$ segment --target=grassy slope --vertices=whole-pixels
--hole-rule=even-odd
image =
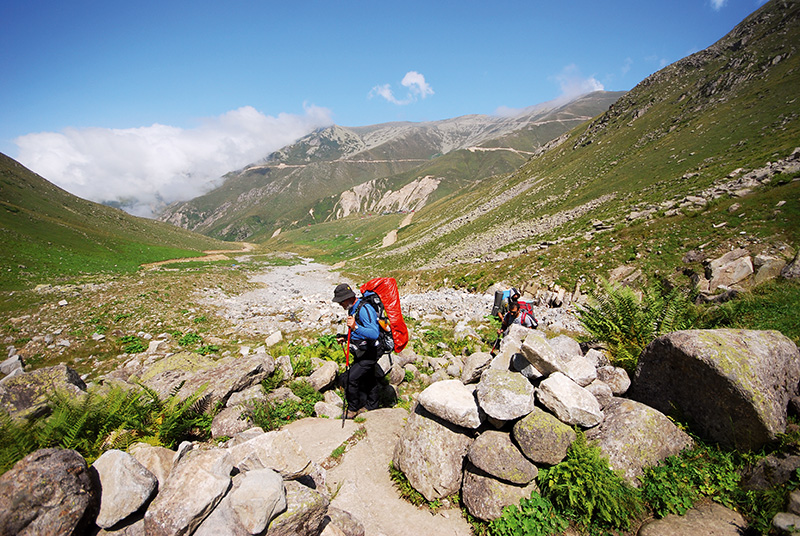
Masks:
[[[609,195],[614,197],[584,215],[557,226],[549,226],[521,241],[504,246],[506,250],[535,250],[519,260],[498,265],[498,276],[520,262],[530,267],[564,262],[555,272],[574,272],[575,259],[561,257],[562,247],[539,252],[539,242],[569,237],[576,241],[575,250],[582,253],[600,246],[593,262],[599,268],[597,258],[609,253],[604,269],[617,261],[613,253],[642,246],[637,230],[621,231],[639,225],[624,222],[628,212],[700,191],[738,168],[754,169],[790,154],[800,140],[800,103],[795,96],[800,81],[800,56],[790,55],[788,43],[800,43],[800,25],[789,23],[783,34],[767,23],[747,39],[757,45],[741,51],[740,38],[735,34],[714,47],[671,66],[644,81],[588,127],[576,128],[565,143],[526,164],[513,177],[488,179],[472,191],[446,198],[416,214],[414,225],[400,232],[396,249],[430,235],[455,216],[462,215],[506,189],[527,180],[538,180],[537,186],[438,239],[396,255],[384,251],[362,264],[387,271],[396,266],[420,266],[458,245],[481,239],[485,231],[552,215]],[[757,193],[745,203],[764,209],[737,220],[712,205],[705,214],[649,222],[645,228],[664,229],[664,234],[648,238],[651,250],[681,251],[702,242],[695,237],[706,237],[722,246],[740,239],[742,231],[797,247],[796,188],[789,184],[775,191]],[[582,238],[594,219],[615,225],[615,245],[587,243]],[[778,216],[771,216],[772,197],[788,201]],[[711,233],[708,229],[712,223],[730,219],[728,226]],[[797,21],[797,7],[785,17]]]
[[[119,210],[80,199],[56,187],[7,156],[0,154],[0,250],[4,251],[0,259],[0,290],[15,290],[39,283],[49,283],[81,274],[101,272],[133,272],[142,264],[171,258],[195,256],[204,249],[232,249],[231,244],[224,243],[165,224],[131,216]]]

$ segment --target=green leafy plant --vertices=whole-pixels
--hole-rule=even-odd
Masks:
[[[489,523],[489,530],[492,536],[547,536],[564,531],[569,524],[567,519],[557,512],[550,501],[534,491],[529,499],[524,498],[520,500],[519,506],[513,505],[504,508],[502,516]]]
[[[139,336],[129,335],[127,336],[123,336],[120,340],[122,347],[123,352],[131,354],[143,352],[147,350],[147,344],[146,346]]]
[[[179,338],[178,343],[181,346],[189,346],[198,343],[202,342],[202,338],[199,334],[193,333],[186,333]]]
[[[607,459],[603,458],[598,447],[588,444],[584,434],[579,431],[577,439],[570,446],[565,460],[553,467],[540,470],[538,481],[542,496],[547,498],[560,513],[582,526],[615,529],[627,529],[630,524],[630,518],[643,512],[643,506],[639,490],[629,484],[617,473],[609,467]]]
[[[599,289],[593,295],[594,303],[577,307],[578,319],[595,340],[605,343],[611,353],[614,364],[625,369],[630,373],[634,372],[641,352],[654,338],[669,332],[690,327],[696,317],[688,294],[677,288],[668,289],[665,284],[659,283],[646,287],[640,295],[630,287],[619,285],[614,285],[606,280],[601,280]]]

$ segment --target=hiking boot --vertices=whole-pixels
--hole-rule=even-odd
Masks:
[[[345,418],[348,419],[353,419],[358,415],[361,410],[348,410],[346,413]]]
[[[356,414],[359,415],[368,411],[370,411],[365,407],[363,407],[358,410],[357,410]]]

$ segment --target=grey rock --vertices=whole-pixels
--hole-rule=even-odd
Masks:
[[[432,384],[419,394],[418,401],[427,411],[449,422],[461,427],[474,429],[479,427],[483,421],[483,416],[472,390],[468,389],[460,380],[446,380]]]
[[[551,375],[540,384],[536,391],[536,396],[539,402],[552,412],[563,422],[570,425],[577,425],[588,428],[599,424],[603,418],[603,413],[597,400],[590,392],[580,386],[563,374],[558,372]]]
[[[87,530],[97,511],[99,500],[99,492],[82,456],[73,450],[52,448],[38,450],[26,456],[0,477],[0,534],[8,535],[25,534],[59,535],[80,534]]]
[[[284,479],[295,479],[307,474],[311,467],[311,460],[296,441],[290,432],[286,430],[276,430],[259,435],[243,443],[235,445],[228,449],[233,461],[233,465],[243,472],[257,469],[268,468],[275,470],[282,475]]]
[[[746,532],[747,524],[740,514],[721,505],[709,501],[698,505],[687,511],[685,515],[681,516],[670,514],[661,519],[649,522],[640,528],[637,536],[693,536],[697,535],[712,536],[740,536]]]
[[[565,335],[560,335],[547,340],[551,347],[565,363],[568,362],[577,357],[583,357],[583,353],[578,342],[571,338]]]
[[[754,273],[752,261],[747,250],[743,249],[739,249],[727,253],[721,257],[713,260],[708,263],[706,270],[709,276],[709,291],[713,292],[720,287],[729,287],[742,281]]]
[[[128,448],[129,453],[152,474],[157,478],[159,489],[163,488],[172,470],[176,456],[176,452],[166,448],[142,443],[137,443]]]
[[[485,521],[490,521],[501,516],[504,507],[511,505],[517,505],[522,498],[530,498],[533,491],[539,491],[535,481],[525,486],[519,486],[500,481],[487,475],[469,464],[464,471],[462,494],[462,499],[470,514]]]
[[[772,526],[776,529],[783,532],[790,533],[794,535],[800,532],[800,516],[791,513],[781,512],[774,516],[772,522]]]
[[[564,374],[578,384],[583,387],[587,386],[597,379],[597,370],[593,363],[582,355],[580,355],[567,361]]]
[[[315,370],[309,378],[309,382],[316,391],[322,391],[332,385],[338,372],[338,365],[332,361],[326,361],[323,365]]]
[[[282,477],[270,469],[258,469],[235,476],[239,481],[230,494],[231,507],[238,517],[241,524],[251,534],[257,534],[263,531],[274,518],[287,509],[286,491]]]
[[[749,470],[744,474],[741,483],[741,487],[748,490],[763,490],[775,487],[786,485],[793,476],[796,469],[800,468],[800,456],[788,454],[771,454],[761,459]]]
[[[626,394],[631,384],[631,380],[627,372],[623,368],[608,365],[597,369],[597,379],[603,382],[611,388],[612,392],[615,396],[620,396]]]
[[[604,382],[600,380],[595,380],[587,386],[585,388],[594,395],[602,409],[606,407],[611,401],[614,396],[610,387]]]
[[[564,372],[566,367],[566,363],[561,357],[551,346],[542,334],[536,331],[532,331],[527,336],[522,344],[521,351],[528,361],[538,370],[545,375],[547,375],[557,372]]]
[[[330,506],[323,522],[324,526],[332,525],[336,527],[346,536],[365,536],[365,529],[364,525],[348,512],[332,506]]]
[[[515,353],[511,359],[510,366],[511,370],[516,371],[520,373],[529,380],[536,380],[542,377],[542,373],[537,370],[521,353]]]
[[[640,483],[639,479],[645,467],[654,466],[669,456],[677,454],[682,450],[693,445],[692,439],[665,416],[656,410],[635,401],[621,398],[614,398],[604,409],[605,418],[600,425],[585,432],[587,439],[594,442],[608,459],[612,469],[620,471],[625,479],[632,485],[638,487]]]
[[[232,393],[226,403],[226,407],[230,407],[243,404],[266,400],[266,394],[260,383],[240,391]]]
[[[0,363],[0,373],[7,375],[18,369],[23,369],[23,363],[21,357],[18,355],[12,355],[7,359]]]
[[[285,482],[287,510],[274,518],[267,529],[266,536],[317,536],[321,531],[322,525],[330,500],[322,494],[295,481]]]
[[[788,401],[795,394],[800,376],[800,353],[792,341],[777,331],[725,330],[689,330],[675,332],[658,338],[648,345],[640,358],[630,397],[665,413],[678,410],[692,422],[693,428],[701,437],[729,446],[750,450],[757,449],[786,430]]]
[[[341,405],[336,405],[322,401],[320,401],[315,403],[314,408],[314,414],[318,417],[322,417],[334,419],[338,419],[342,416],[343,408]]]
[[[513,428],[513,437],[520,449],[526,457],[534,462],[549,465],[555,465],[561,462],[566,456],[569,447],[577,437],[572,428],[558,420],[555,416],[536,407],[531,413],[516,423]]]
[[[86,385],[76,371],[64,365],[42,368],[16,375],[6,379],[0,388],[0,409],[4,410],[14,419],[20,419],[42,415],[46,410],[46,404],[49,397],[56,391],[73,396],[85,396]]]
[[[494,478],[516,485],[526,485],[535,479],[538,474],[538,469],[529,459],[524,456],[520,450],[513,442],[510,435],[504,432],[491,430],[483,433],[472,443],[467,454],[469,461],[477,468]]]
[[[482,375],[476,391],[480,408],[488,415],[496,419],[507,421],[513,420],[528,414],[532,411],[535,403],[535,389],[526,378],[518,373],[493,369],[487,369]]]
[[[97,525],[107,529],[115,525],[137,511],[147,502],[157,489],[158,481],[155,476],[132,456],[125,452],[118,450],[110,450],[103,453],[93,464],[93,469],[97,471],[102,491],[100,508],[96,521]]]
[[[604,353],[599,350],[593,348],[588,350],[584,356],[584,358],[594,365],[596,369],[610,364],[608,357]]]
[[[213,438],[230,437],[251,427],[246,416],[243,419],[243,413],[246,409],[242,406],[230,406],[219,412],[213,419],[210,429],[211,434]]]
[[[438,418],[427,411],[419,404],[409,418],[395,446],[393,457],[393,464],[403,472],[412,486],[430,501],[450,496],[461,488],[463,460],[473,440],[466,434],[466,430]]]
[[[179,392],[179,397],[186,398],[202,389],[202,397],[207,398],[211,408],[218,403],[225,404],[232,394],[243,390],[259,383],[273,373],[275,366],[274,361],[268,354],[256,354],[251,356],[226,358],[216,363],[212,368],[193,374],[186,382]]]
[[[179,536],[192,533],[213,510],[228,490],[231,484],[230,476],[233,465],[230,455],[223,449],[191,450],[181,459],[173,470],[164,487],[149,506],[144,519],[146,533],[150,536],[174,535]]]

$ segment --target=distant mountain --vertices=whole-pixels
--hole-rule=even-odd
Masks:
[[[315,132],[270,155],[262,161],[227,175],[221,187],[199,198],[170,206],[159,219],[189,229],[219,238],[258,240],[268,238],[274,231],[344,217],[354,212],[417,210],[429,202],[490,176],[510,173],[521,165],[547,142],[604,111],[624,93],[596,92],[565,103],[548,103],[532,107],[513,117],[475,115],[424,123],[394,123],[348,128],[335,125]]]
[[[0,152],[0,252],[0,290],[15,289],[38,283],[56,283],[64,276],[71,277],[82,273],[135,271],[140,264],[172,258],[189,256],[201,250],[229,246],[224,243],[159,222],[131,216],[120,210],[81,199],[59,188]]]
[[[798,219],[788,226],[782,222],[797,210],[796,180],[800,141],[800,55],[800,3],[771,0],[718,42],[651,75],[617,101],[604,114],[558,138],[511,175],[498,180],[486,180],[427,205],[413,217],[414,225],[400,229],[390,247],[378,239],[360,241],[362,262],[376,269],[435,267],[519,257],[517,266],[529,259],[533,267],[550,261],[539,252],[553,244],[574,242],[587,260],[604,247],[591,241],[597,229],[623,229],[646,220],[648,226],[660,218],[675,218],[665,232],[670,249],[704,245],[703,235],[740,244],[753,233],[775,233],[771,238],[751,238],[767,244],[790,244],[800,239]],[[720,226],[699,231],[695,220],[678,218],[695,215],[733,196],[755,192],[753,184],[787,184],[782,207],[757,225],[744,214],[728,222],[725,215],[716,216]],[[762,202],[753,201],[753,211],[766,211],[771,197]],[[642,258],[642,244],[632,243],[633,259]],[[286,243],[297,239],[290,235],[281,238]]]

